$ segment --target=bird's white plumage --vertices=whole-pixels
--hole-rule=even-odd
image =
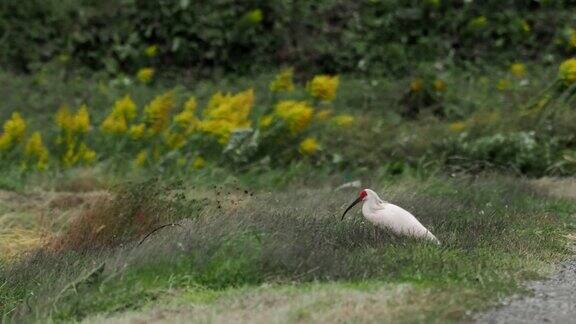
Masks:
[[[401,207],[382,201],[376,193],[369,189],[365,189],[366,194],[361,211],[366,219],[376,226],[389,229],[396,234],[428,239],[440,244],[439,240],[427,229],[410,213]]]

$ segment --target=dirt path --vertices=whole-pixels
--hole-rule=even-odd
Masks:
[[[512,297],[505,300],[501,306],[488,312],[475,316],[477,323],[576,323],[576,259],[559,265],[556,273],[546,280],[529,283],[527,287],[532,290],[532,295],[521,297]],[[533,182],[536,186],[548,191],[553,195],[565,198],[576,199],[576,181],[572,179],[556,179],[544,178]]]
[[[531,296],[520,298],[512,298],[507,300],[501,307],[476,317],[477,323],[572,323],[576,322],[576,260],[559,265],[559,271],[547,280],[530,283],[528,286],[533,292]]]

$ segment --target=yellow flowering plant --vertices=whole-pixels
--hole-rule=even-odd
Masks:
[[[155,74],[155,69],[154,69],[150,67],[144,67],[146,68],[142,68],[137,71],[136,78],[142,83],[146,84],[151,82]]]
[[[178,128],[180,132],[187,136],[198,130],[200,125],[200,121],[198,117],[196,117],[196,111],[198,106],[197,101],[195,97],[190,97],[185,103],[182,111],[174,116],[173,122]]]
[[[285,100],[277,103],[274,110],[274,114],[285,123],[291,135],[296,135],[302,132],[311,124],[314,110],[306,101]]]
[[[293,81],[293,68],[286,68],[281,70],[279,74],[275,76],[274,80],[269,84],[270,91],[275,92],[290,92],[294,91],[295,87]]]
[[[205,167],[206,162],[203,157],[199,156],[198,156],[193,160],[192,164],[192,168],[197,169],[201,169]]]
[[[155,57],[158,53],[158,46],[156,45],[150,45],[146,47],[144,51],[145,56],[151,58]]]
[[[568,85],[572,85],[576,80],[576,58],[570,58],[561,63],[558,74],[560,80],[564,82],[564,84]]]
[[[318,150],[319,145],[316,139],[311,137],[306,138],[300,142],[299,147],[299,151],[304,155],[314,155]]]
[[[346,114],[342,114],[332,118],[332,122],[337,126],[342,128],[346,128],[349,127],[354,124],[355,119],[352,115]]]
[[[0,153],[4,152],[4,153],[8,152],[14,148],[18,144],[22,142],[24,138],[27,126],[25,121],[18,112],[14,112],[8,120],[4,123],[3,128],[3,132],[0,136]]]
[[[524,64],[522,63],[516,62],[518,63],[513,63],[510,67],[510,72],[513,76],[517,78],[521,78],[525,77],[526,73],[526,68]]]
[[[144,109],[144,119],[148,130],[151,135],[158,135],[168,127],[170,122],[170,114],[175,105],[174,91],[169,91],[165,93],[154,98]]]
[[[333,101],[336,96],[339,83],[339,76],[323,75],[317,75],[309,82],[308,86],[308,90],[311,95],[315,98],[322,101],[328,102]]]
[[[36,131],[29,137],[25,145],[24,152],[25,159],[24,163],[24,167],[27,169],[33,167],[39,171],[43,171],[47,169],[49,161],[49,153],[43,142],[42,137],[40,132]]]
[[[203,112],[203,117],[199,124],[199,130],[204,133],[214,137],[221,145],[225,145],[228,141],[232,132],[237,129],[250,128],[251,124],[250,116],[254,103],[254,91],[252,88],[235,94],[226,94],[218,92],[212,96],[207,106]]]
[[[104,120],[101,125],[102,131],[106,133],[116,135],[120,135],[124,134],[128,131],[129,127],[129,123],[135,118],[137,113],[137,109],[136,105],[129,95],[127,95],[121,99],[116,101],[111,111]]]
[[[332,109],[324,109],[319,111],[318,111],[315,116],[316,119],[320,121],[325,121],[334,114]]]
[[[84,104],[74,111],[63,105],[56,113],[53,119],[57,130],[55,136],[46,141],[38,131],[27,137],[25,120],[16,112],[4,124],[3,131],[0,135],[0,155],[18,147],[17,153],[22,169],[42,171],[52,166],[65,168],[94,163],[99,157],[126,160],[132,160],[132,167],[158,167],[160,171],[185,168],[197,170],[205,167],[208,162],[217,160],[234,165],[244,164],[267,159],[274,163],[285,163],[301,156],[310,156],[319,161],[326,156],[320,148],[317,132],[326,127],[350,128],[355,124],[355,118],[348,114],[336,114],[334,107],[326,106],[317,111],[311,102],[332,101],[336,95],[339,80],[337,76],[320,75],[315,77],[309,82],[307,90],[314,100],[277,100],[272,96],[262,96],[269,99],[254,110],[256,96],[253,88],[233,93],[215,92],[201,108],[195,96],[182,97],[176,89],[160,94],[150,100],[140,111],[130,95],[119,97],[99,121],[94,132],[89,108]],[[292,80],[292,69],[284,69],[269,86],[269,92],[291,92],[297,89]],[[46,142],[54,145],[47,149]],[[92,145],[98,148],[98,153],[93,149]]]
[[[55,119],[56,124],[59,129],[59,134],[56,140],[57,152],[60,159],[64,167],[71,167],[78,164],[90,164],[94,162],[96,158],[96,152],[86,145],[86,136],[90,129],[90,117],[87,105],[83,105],[74,113],[70,112],[67,106],[62,106],[56,114]]]

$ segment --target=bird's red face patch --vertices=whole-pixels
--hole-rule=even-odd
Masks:
[[[363,200],[367,197],[367,194],[365,190],[362,190],[359,194],[360,199]]]

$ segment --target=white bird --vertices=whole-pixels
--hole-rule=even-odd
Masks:
[[[417,238],[422,238],[430,240],[440,245],[439,240],[414,217],[411,213],[400,207],[384,201],[371,189],[363,189],[360,193],[358,198],[347,208],[342,217],[342,221],[348,211],[357,204],[363,200],[362,213],[366,219],[376,226],[382,228],[387,228],[396,234],[410,236]]]

